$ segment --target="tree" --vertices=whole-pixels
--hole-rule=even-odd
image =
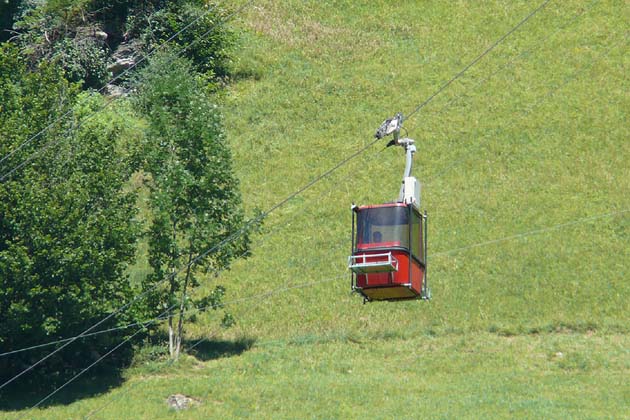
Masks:
[[[141,37],[147,49],[154,48],[175,36],[170,43],[176,44],[185,56],[191,60],[195,71],[201,73],[207,78],[214,81],[224,80],[228,77],[232,60],[231,51],[236,41],[235,34],[223,25],[218,24],[226,15],[222,8],[209,6],[205,0],[175,0],[169,2],[162,8],[153,13],[148,21],[149,25],[143,31]],[[190,22],[196,22],[192,27]]]
[[[139,76],[137,103],[149,122],[147,137],[145,170],[148,175],[150,192],[151,222],[149,237],[149,258],[153,272],[145,281],[145,289],[152,289],[161,284],[152,295],[153,310],[157,313],[178,304],[179,318],[175,328],[173,317],[169,318],[169,349],[172,357],[176,358],[180,352],[183,327],[183,317],[186,305],[195,303],[187,297],[189,289],[198,285],[198,276],[204,270],[219,270],[229,266],[230,262],[247,250],[248,234],[241,235],[205,256],[198,265],[192,262],[201,253],[209,250],[241,229],[244,224],[238,184],[231,167],[231,156],[224,136],[219,111],[206,91],[207,81],[196,74],[189,60],[166,53],[156,55]],[[220,295],[221,289],[215,289],[215,294]]]
[[[13,24],[21,6],[22,6],[23,1],[13,0],[0,0],[0,42],[4,42],[11,37],[11,31],[13,28]]]
[[[36,152],[41,155],[0,184],[0,328],[0,344],[4,350],[12,350],[76,335],[117,309],[131,298],[132,290],[124,271],[126,266],[134,257],[137,229],[134,222],[135,196],[125,188],[133,168],[124,143],[140,133],[129,125],[124,110],[92,113],[102,107],[104,101],[98,95],[84,93],[77,97],[78,87],[66,81],[60,68],[50,63],[43,63],[33,72],[27,71],[23,60],[13,47],[0,46],[0,95],[1,101],[0,124],[3,128],[0,146],[2,157],[13,151],[17,152],[1,166],[2,174]],[[80,341],[50,359],[43,367],[50,380],[67,369],[77,369],[125,337],[125,330]],[[13,374],[49,352],[50,347],[0,359],[2,376]],[[126,311],[111,318],[102,328],[122,325],[134,320],[135,313]],[[23,142],[52,122],[51,128],[30,143]],[[54,123],[69,107],[73,110],[70,120]]]
[[[14,24],[14,41],[29,58],[32,68],[36,67],[41,61],[57,61],[65,71],[65,78],[74,82],[81,82],[85,88],[101,88],[108,78],[107,65],[109,49],[106,40],[96,35],[100,30],[99,23],[91,21],[90,0],[53,0],[55,1],[37,2],[28,5]]]

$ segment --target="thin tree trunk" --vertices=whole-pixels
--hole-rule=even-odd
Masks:
[[[176,346],[175,350],[176,354],[175,358],[178,358],[181,348],[181,344],[183,332],[183,320],[187,287],[191,273],[192,251],[190,249],[185,279],[182,291],[180,306],[178,325],[177,329],[176,338]]]
[[[175,262],[176,256],[175,247],[177,236],[177,228],[176,221],[171,218],[172,222],[172,237],[171,262],[171,268],[170,291],[169,296],[173,296],[176,291],[176,276],[177,272],[175,266]],[[177,358],[178,354],[176,351],[176,335],[173,324],[173,317],[169,310],[169,318],[168,322],[169,336],[169,352],[171,359]]]
[[[175,358],[176,356],[175,352],[176,334],[174,327],[174,317],[170,308],[168,315],[168,323],[169,345],[169,352],[171,359]],[[175,274],[176,272],[174,268],[172,268],[172,277],[170,283],[170,291],[169,296],[174,294],[176,290],[175,289]]]
[[[171,359],[174,358],[174,335],[173,322],[173,318],[169,313],[168,324],[169,344],[169,352]]]

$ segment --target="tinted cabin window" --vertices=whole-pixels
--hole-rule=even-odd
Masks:
[[[363,209],[357,213],[357,246],[367,245],[398,246],[408,248],[409,244],[408,211],[406,207],[396,206],[398,207],[388,207]]]
[[[423,245],[422,224],[422,220],[420,215],[412,211],[411,214],[412,224],[411,247],[411,251],[412,255],[416,256],[420,261],[424,261]]]

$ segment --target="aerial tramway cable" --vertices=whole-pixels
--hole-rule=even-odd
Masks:
[[[359,155],[376,143],[379,139],[377,138],[342,161],[306,185],[272,207],[266,212],[260,215],[238,231],[228,237],[215,246],[209,249],[196,257],[188,264],[156,284],[150,289],[136,296],[129,302],[111,313],[100,321],[97,322],[77,336],[43,358],[33,364],[12,378],[0,385],[1,389],[37,366],[79,338],[92,331],[92,330],[141,299],[160,285],[169,279],[172,278],[196,263],[201,259],[240,237],[252,224],[257,223],[272,212],[282,206],[295,197],[308,189],[313,185],[329,175],[345,164]],[[426,100],[415,109],[412,114],[418,111],[449,86],[454,81],[460,77],[504,39],[515,31],[552,0],[546,0],[491,46],[469,64],[461,71],[456,74],[451,80],[441,87]],[[5,174],[0,181],[8,176]],[[243,6],[239,11],[244,10]]]
[[[468,69],[491,51],[496,46],[528,20],[541,9],[552,0],[547,0],[527,16],[512,29],[493,44],[450,80],[435,92],[426,100],[417,107],[409,116],[418,111],[432,100],[436,96],[464,73]],[[211,10],[208,10],[168,39],[163,43],[152,50],[140,60],[120,75],[110,80],[108,83],[114,82],[147,58],[160,48],[193,25]],[[354,154],[342,162],[320,177],[315,179],[303,189],[288,197],[285,201],[278,203],[277,208],[321,179],[345,164],[348,161],[371,146],[374,143],[370,143],[367,147]],[[81,335],[44,344],[4,353],[0,354],[0,357],[11,354],[50,345],[57,344],[70,340],[77,337],[85,337],[100,333],[99,332]],[[25,143],[29,142],[46,131],[50,127],[47,127],[18,147],[22,148]],[[253,2],[251,1],[244,5],[225,20],[227,20]],[[130,324],[131,325],[102,331],[113,331],[137,325],[140,323]],[[100,109],[92,113],[89,117],[99,112],[110,104],[109,103]],[[0,163],[15,152],[15,151],[0,159]],[[196,39],[187,47],[182,50],[182,52],[195,43]],[[223,22],[221,22],[211,28],[207,33]],[[487,77],[485,80],[477,84],[477,86],[489,79]],[[270,213],[276,208],[273,208],[266,212]],[[54,121],[57,122],[65,116],[65,115]],[[5,174],[1,180],[10,174]],[[594,3],[599,0],[595,0]]]
[[[291,199],[309,188],[317,182],[330,174],[364,151],[376,142],[376,141],[370,143],[365,147],[342,161],[337,165],[328,171],[318,177],[313,181],[302,188],[279,203],[264,214],[265,218],[273,211]],[[494,47],[491,47],[452,79],[446,85],[442,86],[439,90],[423,103],[418,106],[412,113],[412,114],[416,112],[424,106],[439,93],[448,87],[453,81],[459,77],[468,69],[478,61]],[[227,243],[236,239],[236,234],[239,236],[243,232],[237,232],[235,234],[227,238],[216,246],[200,255],[196,259],[191,262],[191,264],[196,264],[198,260],[204,257],[218,248],[223,246]],[[135,298],[133,301],[122,307],[100,322],[95,324],[76,338],[79,338],[115,314],[123,310],[136,301],[143,297],[143,293]],[[523,21],[501,39],[497,43],[513,32],[536,12],[549,2],[551,0],[547,0],[533,12]],[[0,389],[17,378],[16,376],[14,378],[0,387]],[[28,369],[29,370],[36,366],[35,365]],[[38,364],[42,362],[43,358]],[[89,369],[92,365],[91,366],[85,369]]]
[[[408,119],[429,103],[439,94],[451,85],[455,81],[460,78],[463,74],[493,50],[497,46],[518,29],[547,5],[552,0],[546,0],[531,12],[515,26],[502,36],[479,55],[458,73],[445,83],[431,95],[417,106],[412,112],[404,116],[405,119]]]
[[[610,217],[630,212],[630,209],[590,216],[572,221],[548,227],[533,230],[502,238],[470,245],[446,251],[439,252],[431,256],[440,256],[458,252],[473,248],[521,238],[531,235],[534,235],[549,232],[549,231],[592,221],[601,218]],[[201,343],[206,338],[202,338],[188,349],[192,349]],[[85,416],[87,418],[95,413],[94,411]],[[96,410],[96,411],[100,411],[103,407]],[[534,106],[538,104],[539,100]],[[547,98],[549,95],[545,95]],[[110,402],[105,405],[108,405]]]
[[[473,86],[469,87],[459,94],[450,99],[437,110],[431,113],[437,114],[446,109],[467,93],[478,88],[482,85],[487,82],[493,77],[515,63],[519,59],[543,46],[548,40],[567,28],[589,12],[601,0],[594,0],[578,13],[568,20],[565,24],[558,28],[552,33],[547,34],[541,39],[537,41],[535,46],[522,51],[517,55],[502,65],[485,77],[476,82]]]
[[[630,213],[630,209],[627,209],[619,211],[590,216],[555,225],[532,230],[509,236],[466,246],[438,252],[430,255],[432,257],[438,257],[452,254],[470,249],[523,238],[529,236],[546,233],[555,230],[590,222],[598,219]],[[275,295],[291,290],[302,288],[313,287],[317,285],[335,281],[346,276],[345,273],[338,276],[312,282],[303,283],[298,285],[286,286],[272,290],[261,295],[258,294],[242,298],[235,299],[224,304],[226,306],[250,300],[262,301]],[[111,404],[124,393],[120,393],[118,397],[114,397],[109,401],[86,414],[83,418],[88,419]],[[208,338],[202,337],[196,341],[193,345],[184,350],[188,353]],[[125,392],[125,396],[130,391],[128,390],[141,382],[135,382]],[[167,367],[174,363],[174,358],[167,363]]]
[[[557,94],[560,89],[564,87],[584,73],[589,70],[598,62],[604,58],[616,47],[628,41],[627,36],[626,39],[622,39],[617,42],[612,44],[598,55],[595,59],[591,60],[588,66],[581,67],[568,77],[567,77],[558,85],[540,97],[535,102],[525,109],[521,111],[523,116],[527,116],[537,107],[549,98]],[[451,161],[450,164],[436,174],[429,177],[425,184],[426,185],[438,178],[439,178],[454,167],[461,163],[471,153],[467,153],[462,157],[456,160]]]

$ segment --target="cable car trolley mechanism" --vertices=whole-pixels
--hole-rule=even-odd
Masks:
[[[406,165],[398,200],[391,203],[360,206],[352,205],[352,254],[348,259],[348,267],[351,271],[351,290],[363,296],[364,302],[385,300],[392,301],[411,299],[430,299],[430,292],[427,279],[427,214],[420,211],[420,183],[411,175],[412,161],[416,148],[412,139],[399,137],[403,119],[403,115],[399,113],[394,117],[385,121],[376,132],[375,137],[380,139],[393,133],[393,138],[386,147],[394,145],[404,147],[406,154]]]

